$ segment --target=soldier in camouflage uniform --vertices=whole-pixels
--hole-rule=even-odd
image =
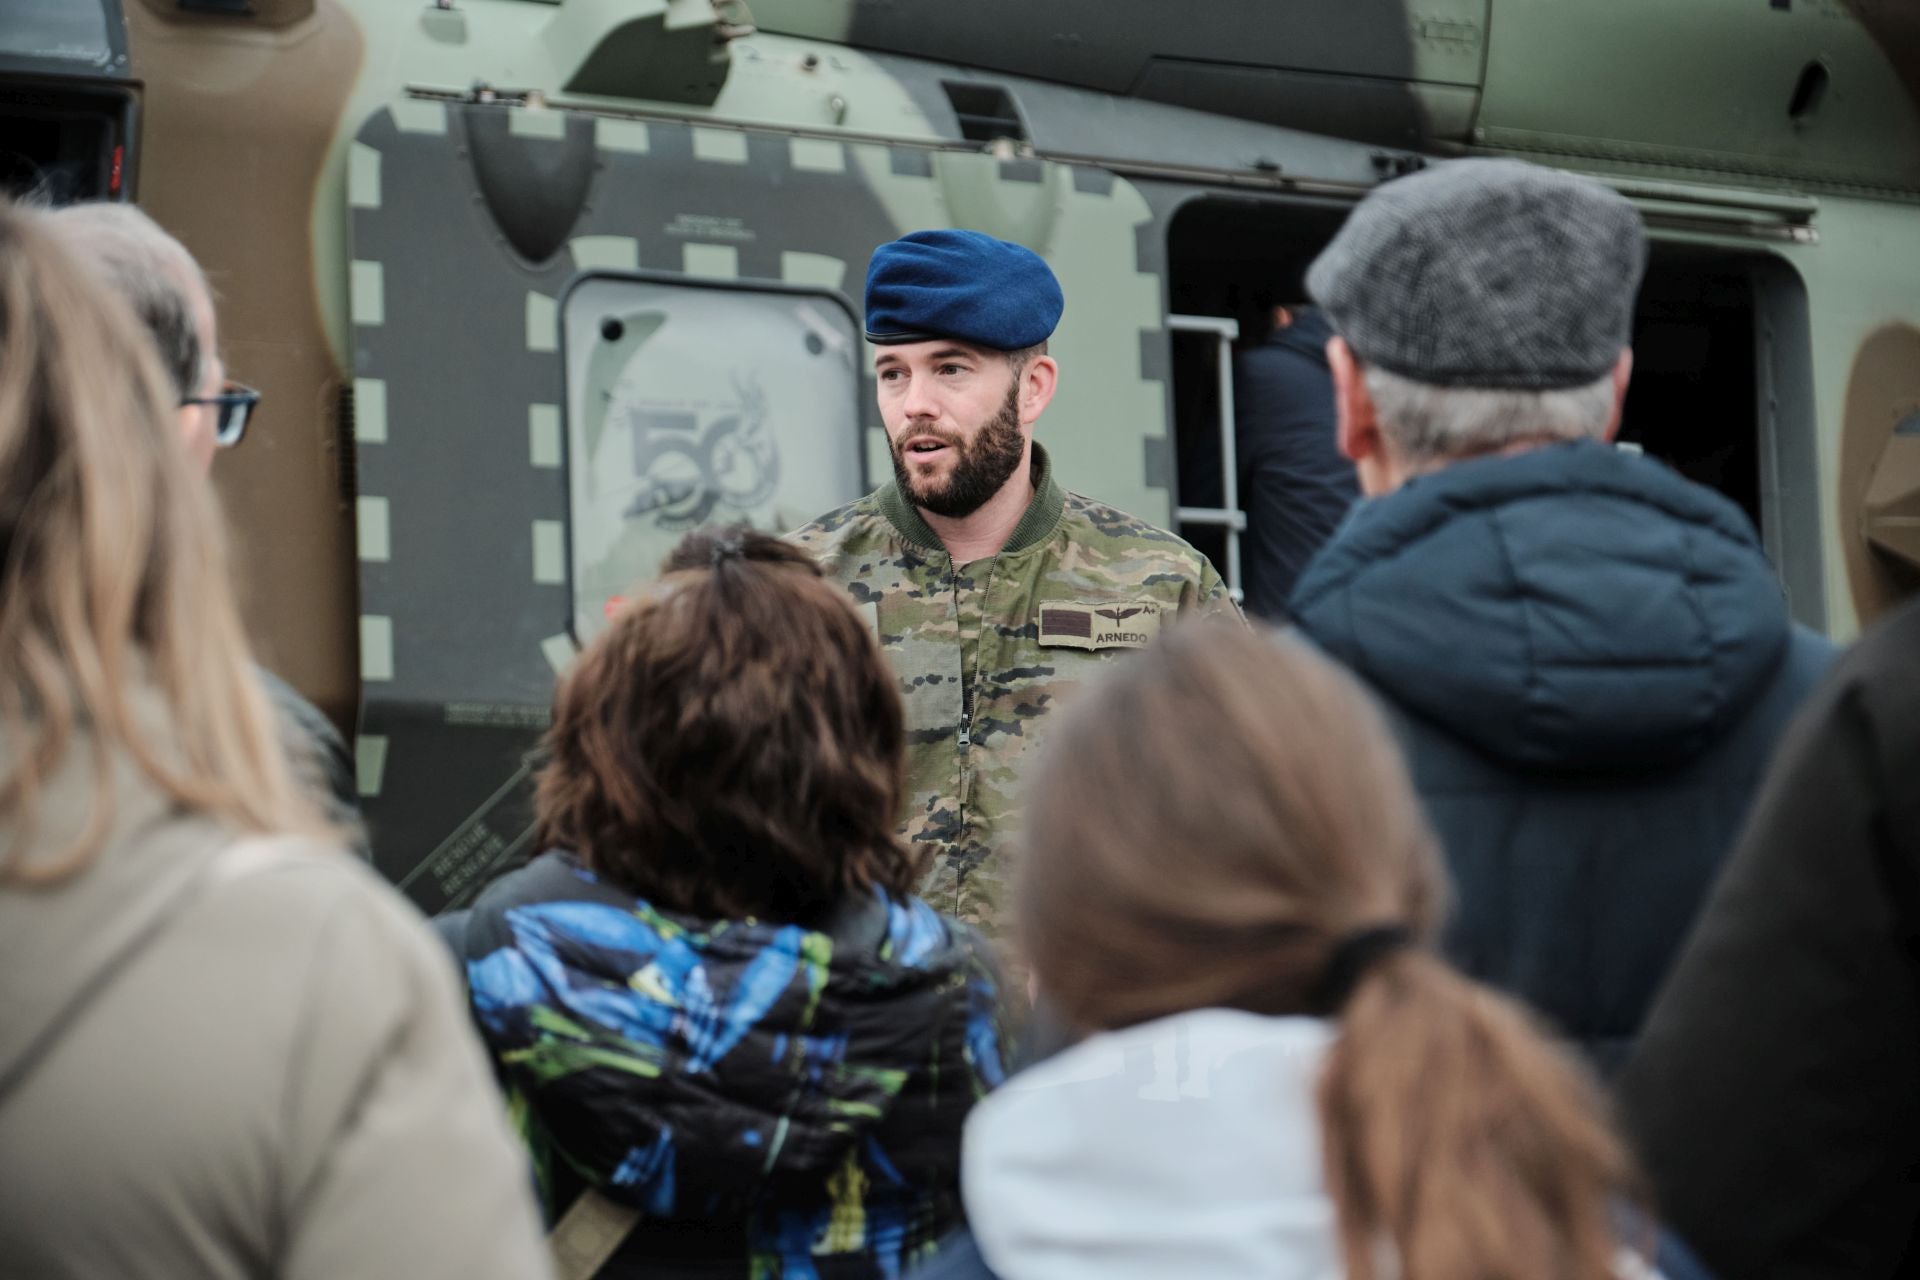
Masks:
[[[1058,368],[1044,349],[1064,307],[1058,284],[1044,261],[1026,249],[969,231],[918,232],[876,250],[867,280],[866,323],[896,477],[874,493],[824,516],[795,533],[870,620],[898,674],[909,728],[906,837],[933,856],[922,894],[931,904],[998,935],[1006,844],[1019,828],[1024,770],[1058,701],[1120,653],[1145,646],[1178,614],[1238,612],[1208,559],[1178,537],[1059,486],[1032,429],[1053,394]]]

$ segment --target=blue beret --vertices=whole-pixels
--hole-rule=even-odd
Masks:
[[[1001,351],[1017,351],[1045,341],[1055,329],[1065,306],[1056,277],[1041,257],[1024,247],[971,231],[942,229],[915,232],[876,248],[868,268],[865,303],[867,340],[889,346],[946,337]]]

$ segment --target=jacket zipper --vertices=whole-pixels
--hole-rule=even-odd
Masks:
[[[982,648],[989,621],[986,612],[998,559],[997,554],[989,565],[986,581],[980,592],[981,606],[975,638],[975,659],[973,671],[969,673],[966,666],[964,633],[962,637],[960,668],[962,683],[962,710],[956,740],[959,757],[959,792],[956,800],[960,829],[964,836],[971,828],[969,813],[971,770],[970,754],[972,741],[971,724],[974,707],[974,681],[978,679],[984,663]],[[950,559],[957,624],[962,616],[958,567]],[[965,871],[957,879],[964,881]]]
[[[963,840],[968,829],[967,802],[969,787],[972,699],[972,688],[966,662],[964,633],[961,628],[963,618],[958,569],[950,558],[956,626],[961,641],[958,652],[962,699],[961,715],[956,738],[958,765],[955,802],[959,833]],[[960,868],[957,873],[951,910],[957,914],[961,907],[961,888],[966,878],[966,869]]]
[[[962,691],[962,711],[957,736],[957,745],[962,754],[970,750],[971,740],[970,729],[973,699],[972,678],[967,671],[963,635],[960,653],[960,675]],[[961,597],[957,566],[950,561],[950,568],[957,623],[962,619]],[[959,798],[963,805],[966,792],[966,778],[967,762],[963,754],[961,765],[961,794]],[[961,814],[964,822],[964,806]]]

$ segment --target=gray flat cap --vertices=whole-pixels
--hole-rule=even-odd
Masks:
[[[1641,217],[1627,200],[1598,182],[1512,160],[1469,159],[1441,163],[1384,185],[1364,198],[1308,272],[1307,286],[1358,358],[1417,381],[1442,386],[1543,390],[1588,384],[1609,370],[1630,341],[1633,306],[1647,256]]]

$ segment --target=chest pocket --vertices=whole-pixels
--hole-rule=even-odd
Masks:
[[[1157,638],[1162,622],[1161,606],[1151,601],[1111,604],[1049,603],[1042,605],[1039,612],[1038,643],[1043,647],[1088,650],[1145,648]]]

